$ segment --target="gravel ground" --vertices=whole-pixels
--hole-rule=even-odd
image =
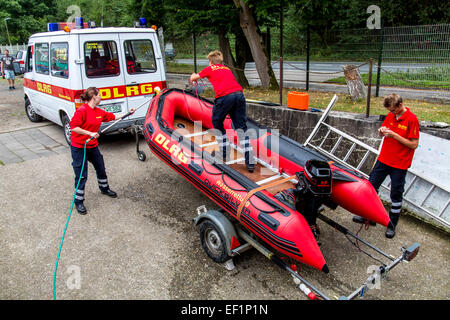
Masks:
[[[111,199],[100,194],[96,185],[93,167],[89,166],[90,176],[86,189],[86,206],[89,214],[82,216],[73,210],[61,254],[56,281],[56,299],[153,299],[286,300],[305,300],[305,296],[294,286],[291,276],[251,249],[235,259],[236,268],[231,272],[209,259],[201,248],[198,232],[192,223],[196,208],[204,204],[209,208],[216,207],[208,198],[152,154],[142,138],[140,148],[148,154],[145,163],[136,158],[134,137],[126,134],[105,136],[101,141],[100,147],[104,156],[111,188],[119,194],[118,199]],[[7,300],[23,299],[42,300],[52,299],[52,284],[55,263],[61,238],[72,200],[74,180],[69,149],[65,153],[0,166],[0,299]],[[392,271],[378,289],[369,290],[363,299],[446,300],[450,299],[449,274],[449,235],[405,215],[400,222],[397,236],[390,241],[384,237],[384,227],[378,226],[359,232],[360,236],[394,256],[399,255],[401,246],[418,242],[422,245],[418,256],[411,263],[403,263]],[[331,297],[348,294],[364,282],[368,275],[367,268],[378,263],[359,251],[343,235],[319,221],[322,233],[322,250],[330,270],[328,275],[303,265],[300,271],[303,276]],[[8,92],[6,80],[0,79],[0,133],[38,127],[55,141],[64,142],[62,128],[46,121],[34,125],[26,117],[23,105],[23,90],[20,80],[15,91]],[[356,234],[359,227],[351,222],[351,214],[339,208],[335,211],[327,210],[325,214],[346,226]],[[170,86],[184,85],[169,82]]]

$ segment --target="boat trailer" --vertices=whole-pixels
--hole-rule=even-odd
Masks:
[[[297,287],[312,300],[332,300],[332,299],[300,275],[294,268],[290,266],[274,253],[265,246],[250,232],[246,230],[238,223],[232,223],[225,213],[223,209],[215,210],[208,210],[204,205],[197,208],[197,216],[193,219],[194,225],[200,227],[200,238],[202,246],[207,255],[214,261],[218,263],[222,263],[227,270],[233,270],[235,267],[233,261],[233,257],[240,254],[249,249],[254,248],[282,269],[290,273]],[[359,297],[363,297],[366,290],[374,288],[376,284],[386,277],[391,270],[402,262],[408,262],[414,259],[418,252],[420,247],[420,243],[415,243],[407,247],[402,247],[400,255],[396,258],[384,252],[350,231],[345,227],[320,213],[317,217],[336,230],[355,239],[380,255],[388,259],[388,263],[382,263],[367,279],[361,286],[347,296],[340,296],[337,300],[349,300]],[[241,244],[244,240],[245,244]]]

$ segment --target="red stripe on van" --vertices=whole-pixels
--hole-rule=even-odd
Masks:
[[[104,87],[98,88],[102,97],[102,100],[106,100],[129,97],[151,94],[155,93],[155,88],[162,90],[167,88],[166,81],[158,81],[156,82],[144,83],[131,86],[124,86]],[[24,87],[34,90],[69,101],[73,102],[80,97],[84,90],[74,90],[49,84],[24,78]]]

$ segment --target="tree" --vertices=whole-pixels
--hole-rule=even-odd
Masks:
[[[152,17],[153,21],[164,28],[165,38],[182,38],[191,37],[194,32],[197,35],[212,33],[217,35],[220,50],[224,56],[224,63],[229,66],[240,84],[244,86],[248,86],[248,82],[243,71],[246,62],[245,45],[243,50],[236,51],[236,60],[234,57],[229,35],[235,35],[235,38],[243,39],[239,35],[240,29],[237,22],[238,13],[233,3],[225,0],[211,0],[207,1],[187,0],[175,0],[164,2],[152,0],[135,0],[133,4],[136,10],[140,12],[147,17]],[[158,10],[152,10],[158,2]],[[244,56],[240,55],[244,52]]]
[[[233,0],[236,6],[239,10],[239,17],[240,25],[247,40],[255,63],[258,74],[261,80],[262,87],[265,88],[280,88],[279,87],[271,66],[270,60],[264,47],[262,36],[257,23],[254,10],[243,0]]]

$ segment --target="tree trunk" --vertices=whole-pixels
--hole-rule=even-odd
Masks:
[[[236,64],[237,68],[244,70],[247,62],[254,62],[251,52],[246,38],[240,26],[235,34],[235,44]],[[248,79],[246,77],[243,70],[242,75],[243,78],[238,80],[240,84],[244,87],[249,87]]]
[[[247,78],[245,76],[243,69],[239,68],[234,58],[233,57],[230,45],[229,40],[219,28],[218,33],[220,51],[224,54],[223,55],[225,65],[229,66],[232,72],[239,84],[244,87],[248,87],[249,86]]]
[[[358,68],[354,65],[345,65],[344,68],[344,72],[349,92],[353,101],[361,100],[366,98],[367,93]]]
[[[252,11],[244,1],[245,0],[233,0],[237,8],[239,8],[240,25],[247,39],[256,67],[263,88],[269,88],[278,89],[279,87],[269,59],[264,49],[262,37],[257,25]]]

